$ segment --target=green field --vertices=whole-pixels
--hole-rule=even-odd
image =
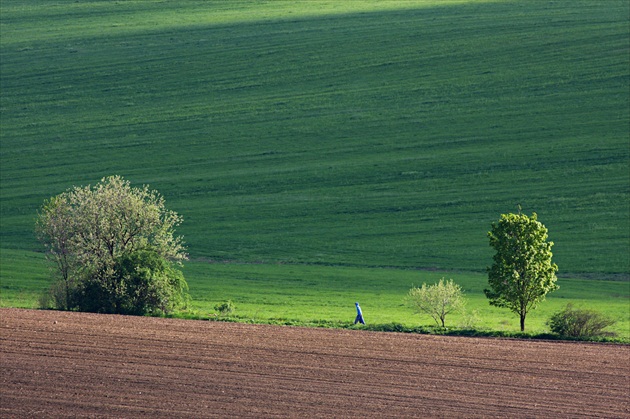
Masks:
[[[353,307],[358,282],[369,276],[371,285],[359,296],[363,306],[379,307],[377,321],[404,321],[399,297],[412,285],[456,273],[478,294],[492,253],[485,233],[502,212],[536,212],[549,230],[556,262],[565,277],[601,280],[593,286],[620,290],[595,294],[578,290],[591,288],[590,281],[570,281],[556,294],[579,299],[593,295],[593,305],[604,308],[619,303],[628,326],[630,262],[630,37],[630,7],[626,0],[514,1],[510,0],[308,1],[55,1],[3,0],[0,6],[0,240],[2,305],[20,304],[19,289],[45,288],[46,273],[33,232],[34,218],[44,199],[76,185],[93,184],[105,176],[118,173],[136,185],[147,184],[164,194],[168,207],[185,216],[180,231],[185,237],[192,260],[185,272],[195,301],[235,300],[243,316],[271,318],[313,317],[306,309],[337,320]],[[480,297],[472,305],[492,317],[499,315]],[[558,295],[540,308],[548,311],[564,302]]]
[[[255,264],[216,263],[194,262],[186,265],[184,271],[189,283],[192,298],[189,308],[182,316],[205,319],[221,318],[213,307],[224,301],[231,300],[236,304],[236,311],[230,315],[232,320],[261,323],[290,324],[317,326],[349,327],[355,316],[354,301],[361,303],[368,326],[396,323],[407,327],[436,325],[428,315],[417,315],[403,303],[404,297],[412,286],[435,283],[443,276],[451,278],[463,288],[467,302],[466,313],[447,316],[447,327],[459,329],[472,327],[482,332],[496,331],[514,334],[520,330],[518,317],[507,310],[489,306],[482,289],[488,285],[484,274],[450,272],[446,273],[382,268],[338,267],[311,265]],[[547,300],[527,316],[526,332],[534,335],[548,332],[547,321],[552,314],[562,309],[570,301],[577,307],[593,309],[616,319],[617,323],[607,330],[616,333],[619,340],[630,342],[630,314],[627,309],[630,296],[630,284],[622,281],[597,281],[580,279],[560,278],[558,282],[561,288],[548,296]],[[20,253],[10,256],[17,261],[12,265],[5,265],[0,272],[13,285],[1,288],[0,307],[35,308],[43,286],[48,283],[43,256],[24,256]],[[16,281],[26,277],[28,281]]]

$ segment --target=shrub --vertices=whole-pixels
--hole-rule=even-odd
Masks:
[[[220,315],[226,315],[230,314],[234,311],[236,307],[234,303],[230,300],[228,300],[223,302],[216,305],[215,305],[214,309],[218,311]]]
[[[616,321],[605,316],[595,311],[586,309],[574,308],[570,302],[564,309],[556,313],[549,319],[548,324],[552,332],[561,336],[578,338],[591,337],[614,336],[614,333],[605,331],[606,327],[613,325]]]
[[[474,330],[479,322],[480,322],[480,318],[478,310],[473,310],[469,313],[464,313],[464,318],[460,321],[459,328],[466,330]]]

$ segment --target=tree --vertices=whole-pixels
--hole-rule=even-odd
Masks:
[[[53,270],[57,279],[56,283],[51,287],[50,292],[55,307],[65,310],[69,309],[68,303],[71,299],[71,291],[74,287],[74,278],[72,274],[73,266],[79,266],[71,249],[72,229],[72,215],[69,207],[60,196],[45,201],[36,224],[36,230],[38,237],[45,245],[48,259],[54,262],[55,266]]]
[[[452,312],[463,310],[465,303],[463,293],[460,286],[453,283],[452,278],[445,283],[443,278],[436,284],[427,286],[424,282],[421,288],[414,287],[410,289],[406,299],[408,305],[410,305],[416,312],[429,314],[435,320],[438,325],[445,327],[445,317]]]
[[[489,300],[490,305],[507,308],[519,316],[521,331],[525,331],[525,321],[527,313],[538,305],[545,298],[546,294],[557,289],[556,280],[557,265],[552,262],[552,254],[551,249],[553,242],[547,241],[548,231],[546,227],[538,221],[536,212],[530,217],[519,212],[519,214],[502,214],[498,223],[493,223],[492,228],[488,235],[491,245],[496,251],[493,265],[488,268],[488,274],[490,289],[484,289],[485,294]]]
[[[46,247],[48,259],[54,262],[54,268],[58,282],[53,288],[64,290],[53,296],[54,307],[59,309],[128,314],[167,313],[179,306],[186,298],[187,285],[182,274],[176,267],[187,258],[182,238],[174,236],[175,228],[183,221],[180,215],[165,208],[163,196],[145,186],[141,188],[132,188],[120,175],[102,179],[95,187],[75,187],[46,201],[38,215],[36,230],[38,237]]]

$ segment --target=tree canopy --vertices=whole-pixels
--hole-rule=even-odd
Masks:
[[[548,231],[546,227],[538,221],[536,212],[530,217],[519,212],[518,214],[502,214],[498,223],[493,223],[492,228],[488,235],[491,245],[496,251],[493,265],[487,269],[490,289],[483,290],[491,305],[499,307],[505,307],[520,316],[521,331],[524,331],[526,316],[528,312],[536,307],[545,298],[546,294],[557,289],[556,280],[557,265],[552,262],[552,250],[553,242],[547,241]]]
[[[163,197],[145,185],[141,188],[130,187],[130,182],[117,175],[102,179],[96,186],[76,187],[45,201],[38,215],[36,230],[38,237],[46,247],[48,258],[54,262],[54,271],[58,280],[52,288],[52,304],[55,308],[73,310],[128,314],[168,313],[177,307],[186,299],[187,285],[181,272],[177,268],[187,257],[182,237],[175,236],[175,229],[183,220],[175,211],[166,210]]]
[[[424,282],[421,288],[415,287],[411,288],[407,296],[406,301],[416,312],[429,314],[434,319],[438,326],[445,327],[445,319],[447,315],[453,312],[462,310],[465,305],[465,301],[461,287],[454,283],[452,279],[445,282],[443,277],[437,284],[427,286]]]

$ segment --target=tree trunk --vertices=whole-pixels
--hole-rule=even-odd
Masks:
[[[521,332],[524,332],[525,328],[525,313],[521,313],[520,318],[520,324]]]

